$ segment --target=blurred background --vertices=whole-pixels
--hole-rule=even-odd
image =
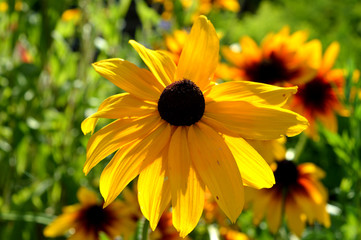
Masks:
[[[103,161],[86,176],[81,172],[86,158],[86,145],[90,136],[84,136],[80,127],[82,120],[96,111],[102,100],[121,91],[95,72],[90,63],[113,57],[123,58],[141,67],[146,67],[127,42],[132,38],[152,49],[166,49],[165,37],[177,29],[189,30],[196,14],[205,14],[214,25],[220,37],[221,45],[230,45],[238,42],[241,37],[249,36],[259,43],[269,32],[277,32],[287,25],[292,32],[303,30],[309,33],[309,39],[320,39],[324,49],[334,41],[340,42],[340,52],[334,67],[344,69],[346,82],[345,96],[351,95],[355,70],[361,67],[361,2],[357,0],[296,0],[237,0],[239,8],[225,7],[212,1],[201,7],[201,1],[135,0],[62,0],[58,1],[40,0],[0,0],[0,198],[0,239],[45,239],[42,229],[61,213],[62,207],[77,203],[76,193],[81,185],[98,192],[99,177],[108,160]],[[330,229],[316,223],[307,227],[301,239],[360,239],[361,142],[360,137],[361,107],[354,99],[346,98],[344,104],[352,109],[350,117],[338,117],[338,133],[331,133],[321,127],[319,141],[306,140],[298,162],[313,162],[327,173],[322,181],[329,193],[328,208],[331,219]],[[257,226],[252,224],[252,210],[244,210],[236,224],[250,239],[286,239],[283,234],[274,235],[269,232],[264,222]],[[195,239],[210,239],[209,232],[199,225],[189,237]],[[300,137],[288,139],[286,149],[295,149],[299,143]],[[108,121],[103,120],[100,125],[104,126]]]

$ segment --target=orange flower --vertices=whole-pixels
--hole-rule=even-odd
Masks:
[[[313,224],[316,220],[326,227],[330,227],[330,219],[328,213],[326,212],[327,194],[326,190],[319,180],[324,177],[325,173],[318,167],[311,163],[304,163],[297,166],[293,161],[284,160],[273,164],[274,174],[276,179],[276,183],[272,188],[257,190],[247,188],[249,200],[247,199],[252,205],[254,213],[253,223],[258,225],[265,215],[269,229],[272,233],[276,233],[279,228],[282,221],[282,212],[284,211],[286,222],[292,232],[300,237],[305,227],[306,222]]]
[[[80,188],[78,191],[77,196],[80,202],[79,204],[68,206],[63,209],[63,213],[44,229],[44,235],[47,237],[56,237],[66,234],[69,230],[74,229],[74,232],[69,239],[84,239],[95,240],[99,239],[99,233],[103,232],[112,239],[121,235],[127,239],[132,235],[136,227],[136,220],[140,215],[139,207],[132,207],[137,204],[137,200],[130,197],[132,196],[127,190],[125,193],[125,201],[115,201],[107,207],[103,208],[101,203],[99,203],[95,193],[85,188]]]
[[[284,27],[279,33],[275,34],[272,33],[266,36],[260,47],[249,37],[243,37],[240,41],[240,51],[236,51],[230,47],[224,47],[222,50],[224,56],[234,67],[229,69],[225,76],[234,80],[246,80],[277,85],[283,85],[287,83],[295,85],[310,79],[316,74],[317,64],[320,57],[319,52],[321,45],[317,39],[306,43],[307,35],[305,31],[299,31],[290,35],[288,27]]]
[[[335,111],[341,115],[348,116],[348,111],[343,106],[339,99],[343,97],[344,77],[344,72],[340,69],[331,69],[333,66],[339,52],[339,44],[335,42],[329,46],[320,62],[317,74],[311,81],[299,86],[297,94],[294,96],[291,108],[296,111],[303,114],[310,122],[310,127],[305,131],[311,136],[315,138],[317,135],[316,120],[321,121],[324,126],[333,132],[337,132],[337,120],[335,115]]]

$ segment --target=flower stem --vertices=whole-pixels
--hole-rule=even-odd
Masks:
[[[143,218],[138,221],[138,224],[135,237],[134,240],[147,240],[148,238],[149,221],[145,218]]]
[[[303,151],[306,145],[308,137],[307,137],[305,133],[302,133],[300,136],[296,146],[295,147],[295,155],[293,160],[296,162],[297,162]]]

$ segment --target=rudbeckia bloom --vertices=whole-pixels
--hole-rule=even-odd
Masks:
[[[77,193],[77,197],[81,203],[69,206],[63,208],[63,213],[44,229],[44,235],[47,237],[55,237],[63,235],[69,232],[73,232],[69,239],[84,239],[95,240],[100,239],[98,235],[102,232],[112,239],[118,236],[122,236],[126,239],[134,233],[136,226],[136,220],[140,213],[133,207],[134,203],[130,202],[122,202],[118,200],[110,204],[107,208],[103,209],[102,204],[99,202],[95,193],[85,188],[80,188]]]
[[[326,227],[330,227],[330,219],[326,210],[327,198],[327,191],[319,180],[326,175],[320,168],[311,163],[304,163],[297,166],[293,161],[284,160],[273,164],[276,183],[272,188],[259,190],[247,189],[249,200],[253,207],[254,217],[254,224],[258,225],[265,215],[269,229],[273,233],[277,232],[281,224],[283,211],[288,226],[290,230],[300,237],[305,227],[306,222],[312,224],[317,221]]]
[[[85,134],[93,131],[98,118],[118,119],[96,132],[90,139],[87,148],[87,159],[83,170],[86,174],[105,157],[116,151],[112,159],[102,172],[100,180],[100,191],[105,200],[105,206],[111,203],[121,192],[128,183],[138,176],[138,198],[142,213],[150,222],[150,226],[154,230],[162,213],[171,201],[173,223],[182,238],[193,230],[202,214],[204,202],[204,192],[207,187],[225,214],[234,222],[242,211],[244,199],[243,184],[257,188],[270,187],[275,183],[271,169],[258,153],[243,138],[268,140],[278,138],[283,134],[293,136],[303,131],[308,125],[307,120],[294,112],[280,108],[294,92],[297,88],[281,88],[264,84],[245,82],[233,82],[216,85],[211,81],[218,62],[219,41],[214,26],[202,15],[194,23],[179,60],[178,67],[163,51],[152,51],[131,39],[130,44],[134,47],[151,71],[141,69],[129,62],[121,59],[111,59],[98,62],[93,64],[96,71],[119,87],[127,92],[112,96],[102,103],[98,111],[82,122],[82,129]]]
[[[310,122],[310,128],[305,132],[313,137],[317,137],[316,120],[319,120],[325,127],[334,132],[337,132],[337,120],[334,112],[347,117],[348,111],[342,105],[340,100],[343,96],[344,78],[344,73],[342,69],[332,69],[333,66],[339,52],[339,44],[334,41],[327,49],[322,59],[320,59],[319,68],[316,76],[310,81],[304,84],[299,85],[299,89],[296,95],[294,95],[293,101],[291,104],[291,109],[303,114]],[[322,55],[321,48],[317,54]]]
[[[239,79],[252,81],[283,86],[286,82],[295,85],[304,82],[312,78],[316,73],[318,58],[317,51],[321,48],[318,39],[306,43],[307,35],[305,31],[299,31],[290,35],[290,31],[288,27],[284,27],[278,34],[268,34],[262,42],[260,47],[249,37],[245,37],[241,38],[239,43],[241,48],[240,51],[235,51],[230,47],[223,47],[222,52],[226,60],[230,62],[233,66],[226,74],[226,78],[230,76],[234,79]]]

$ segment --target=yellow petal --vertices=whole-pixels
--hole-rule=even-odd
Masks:
[[[282,194],[275,192],[273,192],[268,206],[267,207],[267,213],[266,218],[268,226],[271,232],[275,234],[278,230],[280,226],[282,218]]]
[[[206,89],[210,82],[216,69],[218,63],[219,47],[219,40],[212,24],[205,16],[201,16],[195,21],[181,54],[176,73],[176,80],[188,79],[196,83],[196,84],[202,91]]]
[[[330,71],[333,66],[338,55],[340,50],[340,46],[338,42],[333,42],[327,49],[325,53],[323,58],[322,65],[319,71],[319,74],[322,75],[327,72]]]
[[[146,168],[141,172],[138,181],[138,199],[141,210],[143,214],[149,221],[151,227],[154,231],[162,214],[170,202],[171,198],[170,185],[168,177],[167,166],[167,151],[164,151],[165,153],[161,155],[156,159]]]
[[[272,192],[268,190],[258,190],[246,188],[246,194],[250,192],[250,190],[254,190],[252,192],[254,195],[251,201],[252,201],[253,205],[253,224],[258,225],[263,219],[266,214],[266,213],[269,208],[272,195]]]
[[[160,95],[164,88],[148,70],[139,68],[135,65],[125,60],[121,59],[107,59],[92,64],[95,70],[101,75],[123,90],[130,93],[139,98],[154,101],[158,101]]]
[[[68,214],[63,214],[58,217],[49,225],[44,229],[44,236],[49,237],[55,237],[63,235],[71,228],[75,226],[76,223],[77,213],[66,213]]]
[[[315,165],[316,164],[310,163],[303,163],[299,165],[297,167],[301,175],[302,174],[308,174],[312,176],[312,177],[316,177],[318,179],[324,178],[326,174],[323,170]]]
[[[89,117],[90,118],[99,118],[118,119],[123,118],[142,117],[150,114],[157,110],[157,105],[145,102],[129,94],[124,94],[116,100],[110,104],[104,105],[102,109]]]
[[[93,118],[87,117],[81,124],[81,128],[84,135],[85,135],[90,132],[93,134],[94,129],[98,120],[97,118]],[[115,102],[121,97],[124,95],[129,94],[127,93],[120,93],[122,94],[117,94],[110,97],[109,97],[102,102],[98,109],[98,111],[100,111],[105,107],[108,105],[110,105]]]
[[[156,126],[160,124],[161,120],[159,116],[155,115],[141,119],[125,119],[117,120],[98,131],[92,136],[88,142],[87,147],[87,159],[84,166],[83,171],[86,174],[88,174],[90,170],[102,160],[109,155],[124,145],[138,138],[141,138],[150,133]]]
[[[243,64],[244,60],[244,56],[243,52],[237,52],[233,51],[230,47],[222,47],[222,49],[221,50],[224,57],[229,62],[236,66],[241,66]]]
[[[295,233],[300,238],[305,227],[305,223],[302,219],[302,212],[300,208],[292,198],[287,198],[286,200],[285,213],[285,217],[288,225],[291,231]]]
[[[202,215],[204,202],[204,185],[200,180],[191,162],[189,148],[188,149],[187,131],[186,127],[178,127],[172,137],[169,148],[168,157],[168,165],[170,178],[172,199],[172,213],[173,225],[180,233],[180,237],[184,237],[194,229]]]
[[[142,45],[133,40],[128,41],[138,53],[144,62],[150,70],[162,85],[164,87],[170,85],[173,81],[176,68],[175,64],[171,58],[166,54],[161,51],[157,51],[151,50],[146,48]]]
[[[97,195],[92,191],[84,187],[82,187],[78,190],[77,195],[77,197],[79,201],[82,205],[93,205],[97,204],[98,198],[97,200]]]
[[[244,202],[244,192],[242,179],[234,158],[231,152],[220,135],[212,129],[201,122],[198,122],[190,127],[188,135],[189,147],[192,162],[197,172],[207,187],[208,187],[214,198],[220,207],[232,222],[235,222],[243,208]]]
[[[287,102],[288,98],[297,92],[297,87],[289,87],[285,88],[272,85],[265,84],[248,81],[233,81],[220,84],[213,86],[209,93],[207,94],[206,98],[206,102],[217,101],[215,102],[226,101],[243,101],[260,104],[269,104],[275,106],[283,106]]]
[[[121,192],[127,185],[131,181],[140,173],[140,171],[146,167],[156,159],[160,154],[169,141],[170,137],[170,124],[163,122],[155,130],[143,139],[136,140],[125,146],[117,151],[113,158],[103,171],[100,178],[100,191],[105,201],[104,206],[109,205]]]
[[[224,136],[225,141],[232,153],[235,159],[243,180],[243,183],[247,186],[249,186],[260,189],[261,188],[270,188],[275,184],[275,180],[273,172],[267,163],[255,149],[251,146],[242,138],[236,138],[228,136]]]
[[[226,101],[222,102],[211,102],[206,104],[204,116],[212,119],[217,123],[217,130],[221,132],[225,132],[229,131],[240,134],[244,138],[248,139],[267,140],[275,139],[281,137],[281,135],[294,136],[300,133],[308,127],[308,121],[300,115],[288,110],[276,107],[262,105],[253,105],[247,102],[237,102]]]

